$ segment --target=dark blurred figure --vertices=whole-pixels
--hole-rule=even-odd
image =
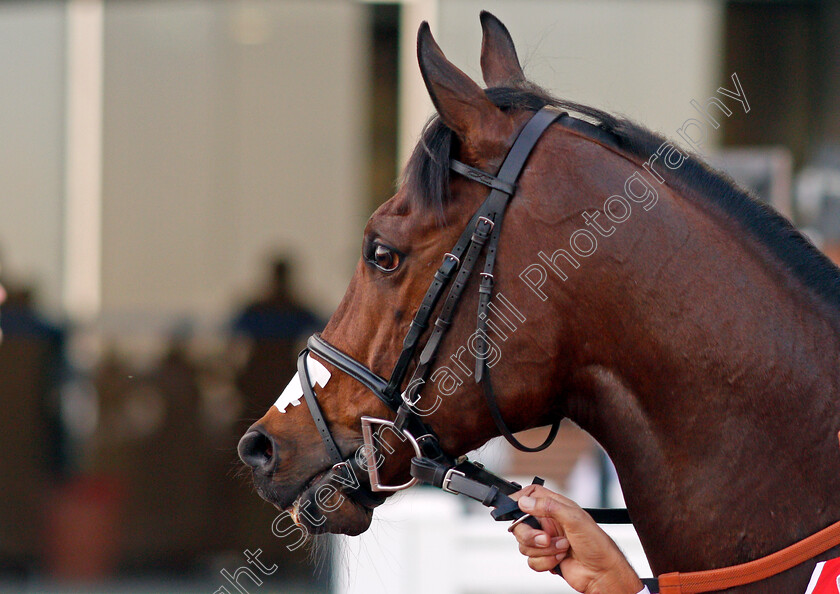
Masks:
[[[6,290],[0,284],[0,305],[5,301],[2,313],[2,326],[5,336],[14,336],[32,337],[49,340],[54,342],[63,340],[63,332],[61,328],[47,320],[37,312],[35,308],[32,289],[28,287],[10,287]]]
[[[0,282],[0,307],[5,302],[7,298],[7,294],[5,289]],[[2,328],[2,324],[0,324],[0,341],[2,341],[3,332]],[[0,314],[0,321],[2,320],[2,316]]]
[[[58,421],[59,391],[65,368],[64,333],[60,327],[48,321],[35,310],[31,288],[7,286],[6,290],[0,286],[3,338],[0,344],[0,394],[2,398],[3,414],[0,420],[0,476],[9,477],[0,491],[0,568],[24,568],[33,566],[40,554],[39,530],[48,487],[65,469],[63,440]]]
[[[323,326],[323,321],[295,299],[290,283],[290,264],[286,259],[278,258],[272,263],[272,275],[269,287],[265,295],[248,305],[233,319],[232,328],[234,334],[247,340],[248,353],[246,362],[237,375],[236,384],[244,399],[244,412],[248,418],[262,415],[278,396],[296,371],[296,356],[307,336]]]
[[[274,402],[296,372],[296,358],[308,335],[324,326],[323,321],[295,298],[291,283],[291,263],[279,257],[271,264],[271,276],[264,294],[249,304],[232,319],[232,329],[234,336],[231,352],[238,370],[235,375],[235,385],[242,398],[241,421],[230,438],[228,450],[230,467],[241,468],[236,452],[236,442],[250,423],[262,416]],[[214,490],[220,503],[229,496],[226,508],[218,510],[216,517],[235,515],[237,527],[234,543],[248,543],[252,551],[259,547],[264,551],[264,557],[279,565],[278,575],[288,579],[309,579],[313,568],[306,561],[306,547],[302,547],[293,552],[287,550],[287,542],[272,535],[270,528],[278,511],[253,495],[249,480],[236,485],[235,481],[224,481],[224,476],[219,476]],[[236,487],[235,491],[221,493],[226,483]]]
[[[46,454],[41,461],[49,472],[63,472],[66,467],[63,436],[60,430],[59,415],[59,392],[66,370],[65,345],[65,332],[63,328],[47,319],[36,310],[33,289],[25,286],[4,288],[0,285],[0,302],[3,306],[1,318],[5,351],[11,355],[23,351],[32,353],[32,357],[24,357],[38,375],[30,386],[32,399],[38,403],[43,416],[43,421],[49,428],[50,435],[46,445]]]
[[[140,447],[134,454],[135,464],[139,462],[143,469],[129,471],[131,490],[130,508],[141,513],[129,522],[136,538],[129,537],[127,551],[134,562],[148,563],[153,556],[155,567],[175,570],[189,568],[197,553],[202,556],[206,551],[209,536],[227,521],[220,517],[208,524],[210,498],[214,496],[213,485],[224,477],[209,477],[208,467],[209,457],[216,453],[210,447],[200,420],[201,393],[197,368],[189,356],[188,347],[192,332],[188,324],[181,324],[170,334],[168,348],[156,366],[143,382],[125,395],[134,408],[156,409],[155,402],[161,403],[162,418],[144,435],[137,430],[133,444]],[[178,461],[173,464],[173,454]],[[168,530],[160,529],[163,524]]]

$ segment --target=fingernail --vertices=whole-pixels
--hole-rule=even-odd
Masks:
[[[549,543],[549,539],[547,535],[542,534],[535,537],[534,542],[539,546],[547,546]]]
[[[555,555],[555,559],[558,561],[562,561],[565,557],[566,556],[565,553],[563,553]]]
[[[567,540],[563,537],[558,537],[554,539],[552,545],[556,548],[560,548],[561,546],[565,546]]]
[[[535,504],[535,500],[530,497],[526,496],[519,499],[519,507],[524,510],[533,509]]]

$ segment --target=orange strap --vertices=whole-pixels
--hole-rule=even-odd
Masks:
[[[660,594],[696,594],[727,589],[760,581],[781,573],[814,557],[840,544],[840,521],[799,542],[765,557],[747,563],[719,569],[686,573],[669,573],[658,576]]]

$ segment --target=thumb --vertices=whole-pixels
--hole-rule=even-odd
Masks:
[[[552,498],[546,498],[525,496],[519,499],[518,503],[521,510],[534,516],[554,519],[561,526],[566,533],[575,533],[581,531],[590,519],[586,512],[574,503],[568,503]]]

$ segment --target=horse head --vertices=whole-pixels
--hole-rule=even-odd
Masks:
[[[298,361],[298,377],[239,443],[240,457],[251,467],[258,492],[308,530],[360,534],[389,489],[411,485],[412,458],[452,460],[500,433],[516,444],[511,432],[572,419],[599,441],[615,463],[629,509],[654,571],[688,571],[750,561],[811,535],[840,518],[837,430],[840,426],[836,354],[840,349],[840,272],[789,223],[667,140],[596,109],[554,99],[525,79],[508,31],[497,19],[483,12],[481,66],[487,89],[483,89],[445,58],[425,23],[419,30],[417,48],[421,74],[437,111],[407,164],[400,190],[374,213],[365,227],[361,258],[343,300],[320,336],[313,337]],[[810,569],[801,565],[749,591],[801,591]],[[559,113],[557,106],[582,113],[598,125]],[[739,83],[733,74],[739,100],[749,111]]]
[[[508,31],[494,16],[482,12],[482,72],[489,91],[482,88],[446,59],[425,23],[419,29],[417,49],[421,73],[437,111],[409,161],[400,189],[371,216],[364,230],[361,257],[345,295],[319,339],[385,379],[395,366],[408,332],[437,269],[487,195],[488,188],[468,178],[449,174],[450,156],[477,170],[495,174],[524,124],[543,103],[540,90],[526,82]],[[478,358],[493,370],[493,383],[503,396],[499,403],[506,422],[515,430],[552,423],[563,414],[554,396],[559,390],[558,329],[532,323],[530,330],[520,327],[527,318],[505,294],[532,255],[509,247],[513,238],[526,236],[545,194],[541,172],[549,149],[538,147],[515,193],[500,241],[505,247],[494,269],[494,299],[488,304],[487,329],[477,332],[475,315],[481,278],[477,271],[469,277],[422,390],[415,390],[413,409],[438,436],[441,449],[454,458],[499,435],[475,379]],[[279,403],[250,428],[239,444],[240,457],[251,468],[258,493],[279,508],[296,510],[295,519],[312,530],[357,534],[368,527],[377,498],[345,497],[331,460],[299,390],[289,402]],[[309,353],[308,370],[326,424],[342,457],[352,459],[362,446],[361,417],[394,418],[393,411],[355,379],[317,354]],[[379,471],[384,484],[409,483],[408,461],[415,452],[391,432],[379,438],[392,446]],[[416,356],[409,363],[410,370],[416,369]],[[543,333],[541,340],[533,340],[536,331]],[[398,388],[401,393],[408,383],[407,378]],[[297,378],[289,386],[297,391]]]
[[[298,362],[299,378],[239,442],[240,457],[252,468],[258,492],[310,531],[362,533],[388,488],[411,485],[412,458],[451,460],[500,434],[516,445],[512,432],[572,419],[601,443],[615,464],[631,514],[654,571],[688,571],[753,560],[813,534],[840,517],[837,434],[840,418],[834,396],[840,389],[835,359],[840,347],[840,272],[784,219],[662,137],[602,111],[553,98],[525,79],[509,34],[500,21],[483,12],[482,74],[489,88],[483,89],[446,59],[424,23],[418,34],[419,67],[437,112],[410,159],[399,191],[372,215],[364,231],[361,258],[343,300],[320,336],[313,337]],[[809,569],[802,564],[762,591],[795,591]],[[581,113],[596,124],[559,113],[557,107]],[[724,96],[746,100],[734,74],[737,91]],[[735,546],[720,534],[739,535]],[[798,522],[799,510],[816,510]]]

